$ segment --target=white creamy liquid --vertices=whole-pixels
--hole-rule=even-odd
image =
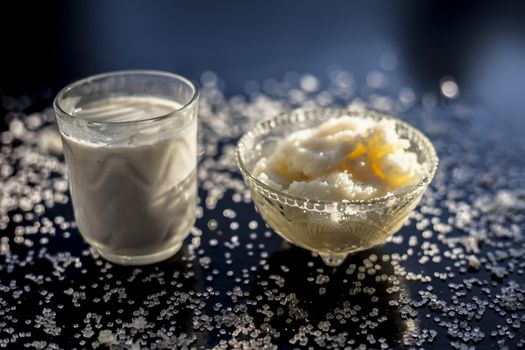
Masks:
[[[196,117],[188,125],[169,137],[159,140],[153,137],[151,142],[136,143],[132,142],[116,144],[92,143],[86,140],[79,140],[63,134],[64,153],[68,167],[72,199],[78,228],[86,239],[104,255],[141,256],[158,253],[179,245],[187,235],[195,219],[196,195]],[[110,121],[114,122],[137,121],[164,115],[180,108],[178,104],[167,100],[150,97],[119,97],[106,99],[77,109],[74,114],[77,118],[93,121]]]

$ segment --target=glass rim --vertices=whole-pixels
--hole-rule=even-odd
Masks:
[[[165,120],[188,109],[195,104],[199,97],[200,93],[197,85],[187,78],[177,74],[169,72],[157,70],[117,70],[93,75],[75,81],[67,85],[58,92],[53,102],[53,107],[59,116],[88,125],[134,125],[144,123],[150,123]],[[184,104],[179,108],[168,113],[153,117],[134,121],[91,121],[77,117],[65,111],[60,104],[65,94],[74,89],[79,87],[88,82],[114,76],[131,76],[134,75],[144,75],[170,78],[176,80],[181,81],[189,86],[193,91],[190,100]]]
[[[428,169],[423,177],[417,182],[411,185],[404,187],[402,191],[391,193],[381,196],[368,199],[336,200],[328,200],[310,199],[287,193],[281,190],[278,190],[266,184],[253,175],[252,171],[248,170],[243,157],[241,148],[245,148],[245,144],[248,138],[256,135],[258,129],[264,128],[268,125],[274,124],[278,118],[290,117],[298,113],[307,113],[308,111],[300,109],[283,113],[258,123],[250,130],[243,135],[238,143],[236,151],[236,158],[238,167],[243,175],[245,176],[252,182],[264,190],[279,197],[307,204],[328,206],[333,205],[365,205],[380,204],[398,198],[412,194],[428,185],[432,180],[436,172],[439,161],[436,151],[431,141],[420,131],[415,127],[400,119],[387,114],[366,108],[362,111],[357,111],[346,108],[317,108],[309,111],[336,111],[346,112],[353,114],[362,112],[373,113],[373,117],[384,118],[392,120],[398,124],[413,132],[423,143],[429,151]]]

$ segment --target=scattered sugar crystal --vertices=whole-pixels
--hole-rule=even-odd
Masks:
[[[470,267],[476,270],[480,270],[479,269],[481,265],[480,261],[478,259],[475,255],[469,255],[468,258],[468,262]]]
[[[22,113],[5,115],[9,130],[0,132],[0,334],[0,348],[69,348],[73,340],[79,347],[138,348],[277,348],[284,345],[301,348],[357,348],[438,347],[463,348],[495,346],[512,348],[525,346],[522,329],[525,322],[523,280],[525,269],[523,241],[525,205],[523,151],[509,138],[479,129],[471,120],[476,110],[459,103],[441,112],[435,93],[417,93],[409,87],[382,93],[394,80],[385,71],[396,68],[395,56],[384,55],[379,64],[384,71],[370,72],[364,82],[338,67],[330,68],[327,86],[320,77],[292,72],[282,79],[246,83],[247,96],[226,97],[221,88],[221,79],[213,72],[203,73],[200,120],[202,149],[199,164],[200,199],[198,219],[186,246],[177,256],[159,265],[126,269],[107,263],[82,242],[70,209],[66,169],[61,156],[61,144],[50,109],[29,116]],[[234,141],[256,122],[293,108],[310,108],[336,104],[357,110],[368,105],[399,115],[418,126],[434,141],[441,161],[439,171],[419,206],[401,231],[371,253],[358,253],[337,269],[326,269],[319,257],[285,244],[256,216],[250,194],[236,170]],[[443,96],[452,100],[459,97],[459,89],[446,81],[441,86]],[[483,266],[488,273],[477,272]],[[413,113],[408,108],[422,108]]]

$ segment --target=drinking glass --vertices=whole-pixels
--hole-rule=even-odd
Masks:
[[[197,192],[196,177],[197,153],[197,118],[199,93],[197,87],[187,79],[179,75],[156,71],[119,71],[89,77],[73,83],[60,91],[54,102],[54,108],[63,144],[74,213],[78,228],[84,239],[98,251],[102,257],[112,262],[125,265],[138,265],[154,263],[168,258],[179,250],[195,221]]]

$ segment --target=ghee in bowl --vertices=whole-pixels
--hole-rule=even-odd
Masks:
[[[242,137],[238,144],[237,155],[238,164],[244,179],[250,190],[258,211],[272,229],[292,243],[318,253],[328,265],[338,266],[347,254],[368,248],[381,243],[398,230],[419,201],[435,172],[438,160],[432,144],[421,132],[401,120],[369,110],[353,111],[342,109],[320,109],[311,111],[297,111],[280,115],[275,118],[261,123]]]

